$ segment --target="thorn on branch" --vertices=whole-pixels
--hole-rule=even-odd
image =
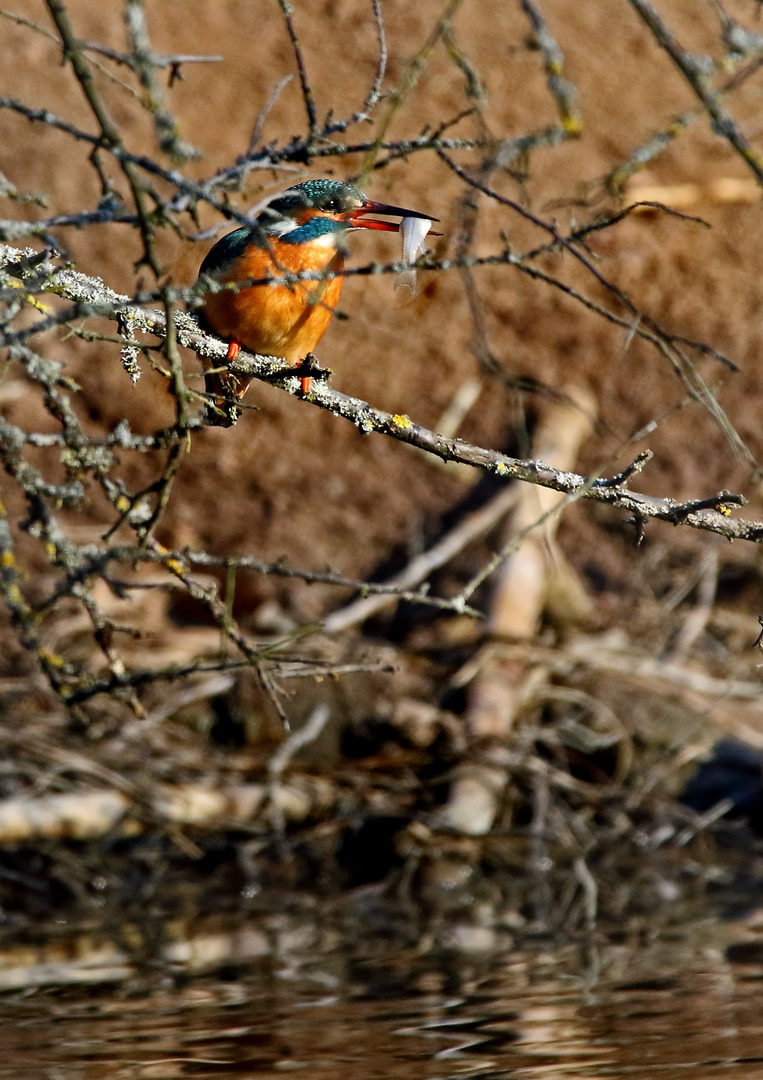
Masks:
[[[646,524],[647,518],[641,515],[637,514],[627,520],[625,524],[633,525],[635,530],[634,543],[634,547],[638,548],[642,545],[645,538]]]
[[[620,473],[610,478],[604,478],[595,480],[592,486],[603,488],[615,488],[627,485],[630,479],[642,471],[646,465],[653,457],[653,452],[647,449],[638,455],[636,459]]]

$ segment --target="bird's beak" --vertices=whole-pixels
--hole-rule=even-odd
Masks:
[[[347,219],[351,227],[355,228],[374,229],[384,231],[399,231],[401,222],[391,222],[383,221],[373,218],[366,218],[365,215],[371,213],[404,218],[414,218],[432,221],[439,221],[430,215],[374,201],[368,200],[364,205],[349,212]]]

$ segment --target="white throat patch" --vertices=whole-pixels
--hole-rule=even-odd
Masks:
[[[267,235],[279,238],[293,231],[300,226],[292,219],[284,218],[279,220],[268,223],[266,231]]]

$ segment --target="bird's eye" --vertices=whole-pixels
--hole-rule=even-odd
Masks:
[[[340,201],[336,198],[330,198],[325,204],[325,209],[331,211],[337,211],[337,212],[341,210]]]

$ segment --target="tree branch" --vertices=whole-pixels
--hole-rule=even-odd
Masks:
[[[711,119],[714,132],[729,142],[732,147],[750,167],[759,183],[763,183],[763,159],[750,145],[731,117],[721,106],[718,94],[709,89],[707,83],[714,66],[709,58],[690,53],[681,47],[667,25],[647,0],[630,0],[631,4],[648,28],[657,42],[667,53],[689,84]]]
[[[463,463],[503,478],[519,480],[612,506],[638,522],[653,518],[735,539],[763,543],[763,521],[746,521],[729,517],[729,507],[745,505],[743,496],[724,491],[684,503],[667,497],[661,498],[630,491],[628,485],[632,475],[646,464],[645,454],[619,477],[586,476],[553,468],[540,461],[517,459],[487,448],[446,437],[415,423],[407,416],[385,412],[361,400],[341,393],[315,377],[309,403],[349,420],[363,434],[377,433],[405,442],[447,461]],[[129,315],[133,328],[165,339],[167,322],[163,312],[134,305],[129,298],[114,292],[98,280],[42,261],[39,253],[0,245],[0,267],[14,265],[15,277],[24,276],[18,268],[33,265],[28,272],[36,274],[35,288],[56,293],[77,302],[76,315],[94,314],[114,320]],[[301,395],[301,378],[281,359],[242,352],[230,368],[236,374],[268,382],[296,395]],[[178,344],[221,363],[227,356],[227,345],[219,339],[201,332],[192,314],[176,311],[174,321]],[[187,430],[203,425],[201,417],[188,417]]]

